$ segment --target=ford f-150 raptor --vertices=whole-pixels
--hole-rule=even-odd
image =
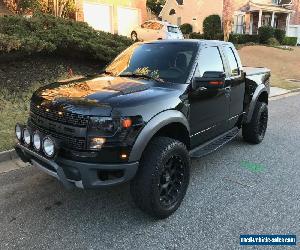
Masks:
[[[28,162],[60,180],[66,188],[77,187],[86,189],[106,187],[130,181],[130,189],[134,200],[139,208],[156,218],[165,218],[171,215],[180,205],[185,195],[189,183],[190,167],[190,159],[201,157],[210,153],[232,140],[242,129],[242,136],[248,142],[254,144],[262,142],[267,128],[270,73],[269,69],[243,67],[236,49],[231,43],[217,41],[195,40],[174,40],[136,43],[123,52],[99,74],[65,82],[56,82],[38,89],[32,96],[30,107],[30,114],[27,124],[17,124],[15,128],[17,140],[16,149],[22,160]]]

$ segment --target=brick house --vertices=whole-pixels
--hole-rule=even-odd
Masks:
[[[213,1],[201,0],[167,0],[160,14],[161,18],[174,24],[190,23],[193,27],[193,32],[202,32],[202,26],[204,18],[212,14],[217,14],[221,16],[223,20],[224,28],[230,32],[244,34],[256,34],[260,26],[267,25],[285,30],[289,36],[298,36],[300,41],[300,0],[217,0]]]
[[[122,35],[128,36],[132,30],[133,27],[142,23],[147,19],[147,15],[146,0],[76,0],[77,11],[76,16],[76,20],[80,21],[84,21],[97,30],[101,30]]]
[[[295,5],[292,0],[228,0],[224,0],[224,13],[223,11],[224,20],[233,18],[233,22],[230,30],[234,33],[244,34],[242,33],[251,34],[256,34],[259,27],[264,26],[270,26],[288,31],[289,24],[296,24],[294,19],[295,13],[297,16],[297,11],[294,11]],[[298,2],[299,4],[299,0],[295,0],[294,3]]]

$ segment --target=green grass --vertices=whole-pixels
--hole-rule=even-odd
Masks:
[[[22,123],[26,123],[28,118],[29,108],[30,99],[34,90],[38,88],[41,85],[35,84],[33,86],[25,91],[19,92],[13,92],[6,89],[2,89],[0,93],[0,122],[1,120],[0,127],[0,139],[1,137],[0,146],[0,151],[12,149],[15,142],[15,136],[14,132],[15,124],[18,122]]]

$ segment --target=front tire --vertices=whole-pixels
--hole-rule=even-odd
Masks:
[[[190,160],[187,149],[183,143],[173,139],[165,137],[156,137],[148,145],[142,157],[140,167],[137,174],[131,183],[130,189],[134,201],[139,208],[153,217],[159,219],[163,219],[168,217],[176,211],[180,205],[185,195],[189,183],[190,169]]]
[[[262,102],[257,102],[250,123],[244,124],[242,128],[242,134],[245,141],[255,144],[258,144],[262,142],[264,138],[266,132],[268,120],[268,106],[266,103]]]

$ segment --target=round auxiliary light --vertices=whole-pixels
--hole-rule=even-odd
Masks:
[[[15,133],[18,140],[21,141],[22,137],[22,129],[20,125],[18,124],[16,124],[15,129]]]
[[[28,129],[26,127],[23,131],[23,138],[24,142],[28,147],[30,145],[31,141],[31,135]]]
[[[55,153],[55,145],[54,141],[50,138],[49,137],[45,137],[43,141],[43,151],[47,157],[53,157]]]
[[[41,137],[40,135],[36,130],[33,135],[33,145],[35,149],[35,150],[40,151],[41,147]]]

